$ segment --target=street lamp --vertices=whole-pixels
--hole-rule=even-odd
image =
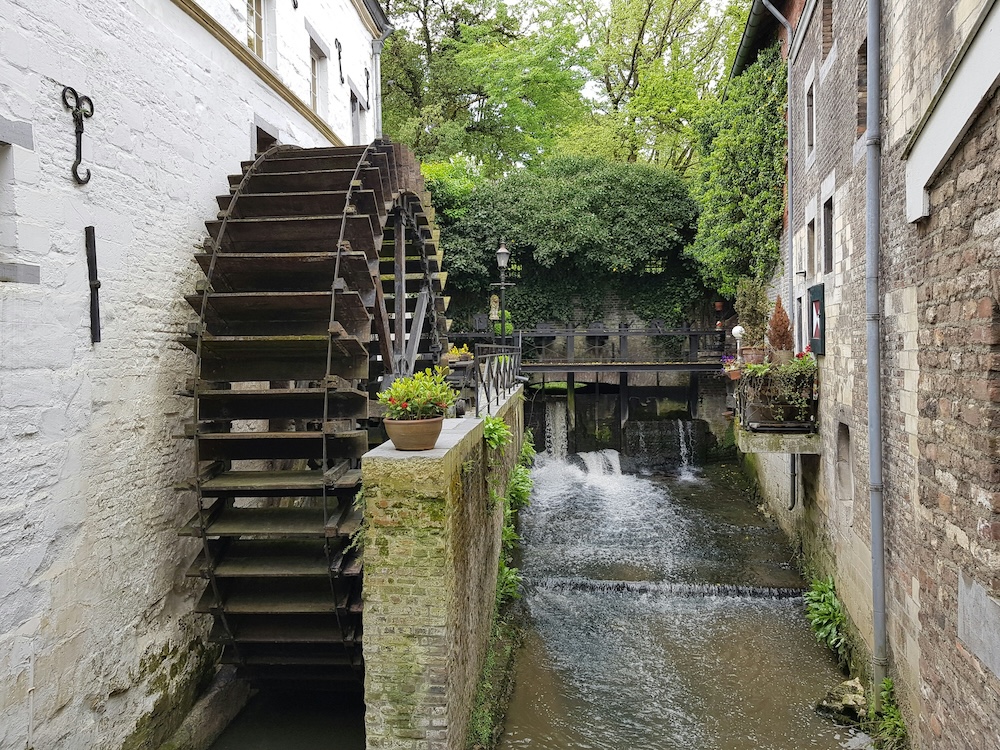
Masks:
[[[500,315],[501,337],[501,345],[506,347],[506,324],[505,301],[505,276],[509,261],[510,253],[506,247],[502,238],[500,245],[496,253],[497,264],[500,272]]]

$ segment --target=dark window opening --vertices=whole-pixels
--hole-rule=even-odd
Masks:
[[[823,0],[822,17],[822,53],[824,58],[829,54],[832,48],[834,39],[833,20],[833,0]]]
[[[857,60],[857,125],[856,136],[860,137],[867,130],[867,40],[865,40],[858,49]]]
[[[815,146],[815,89],[814,85],[810,85],[806,95],[806,137],[807,155],[811,154],[814,150]]]
[[[823,203],[823,243],[824,273],[831,273],[833,270],[834,220],[834,208],[833,197],[831,197]]]

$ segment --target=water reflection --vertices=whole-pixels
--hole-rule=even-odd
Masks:
[[[811,707],[840,677],[828,653],[816,644],[806,626],[796,591],[803,585],[791,566],[790,552],[781,534],[754,511],[731,467],[713,468],[705,476],[667,481],[620,475],[614,452],[605,451],[569,461],[541,458],[532,507],[523,515],[524,561],[532,628],[519,661],[517,680],[502,748],[662,750],[666,748],[709,750],[786,750],[864,747],[865,740],[816,716]]]

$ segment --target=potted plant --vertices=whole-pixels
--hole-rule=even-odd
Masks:
[[[724,355],[721,359],[724,373],[732,380],[736,380],[740,378],[741,374],[741,366],[735,355]]]
[[[735,304],[740,324],[744,330],[740,355],[746,363],[762,363],[764,359],[764,342],[769,316],[771,312],[771,305],[764,282],[755,278],[745,278],[738,281]]]
[[[773,363],[746,364],[737,391],[741,423],[747,430],[814,431],[816,426],[815,393],[817,362],[808,348],[784,364]]]
[[[767,335],[767,340],[771,350],[770,355],[770,361],[781,364],[790,362],[792,358],[794,345],[790,320],[783,306],[780,295],[778,295],[768,324]]]
[[[429,369],[412,375],[395,379],[387,389],[378,394],[378,400],[387,407],[383,423],[389,437],[397,450],[428,450],[433,448],[441,431],[445,412],[455,402],[456,392],[444,381],[448,369],[437,366],[433,371]]]

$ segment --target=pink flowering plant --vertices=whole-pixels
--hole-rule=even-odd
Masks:
[[[457,393],[444,381],[449,369],[442,367],[437,367],[409,376],[395,379],[388,388],[378,394],[378,400],[386,406],[385,418],[396,420],[415,420],[435,418],[444,415],[448,407],[454,403]]]

